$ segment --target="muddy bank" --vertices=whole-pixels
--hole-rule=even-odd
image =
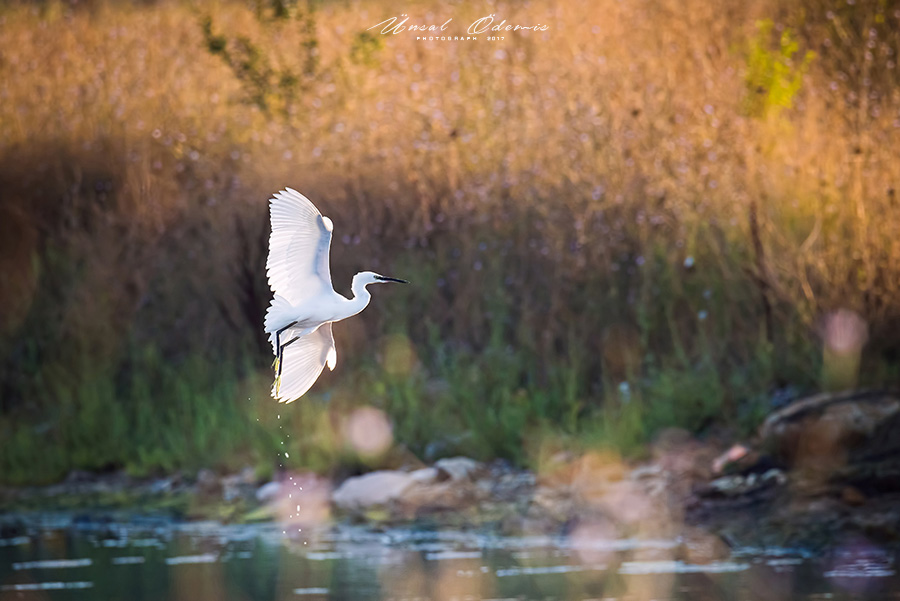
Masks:
[[[900,459],[898,455],[900,396],[882,392],[859,392],[840,395],[822,395],[797,401],[769,416],[754,439],[737,443],[701,441],[679,431],[663,432],[651,447],[646,461],[628,462],[610,453],[558,454],[547,459],[537,472],[516,469],[501,461],[485,464],[463,457],[443,459],[428,467],[376,471],[337,482],[311,473],[284,473],[277,481],[259,482],[250,468],[237,474],[221,475],[205,470],[193,477],[179,476],[137,481],[123,474],[96,475],[75,472],[63,483],[46,487],[0,490],[0,511],[7,513],[54,509],[89,512],[122,511],[165,514],[177,519],[213,519],[225,522],[276,521],[305,529],[336,523],[358,523],[377,527],[418,526],[489,530],[508,535],[561,534],[577,539],[665,538],[686,537],[705,540],[709,557],[723,556],[735,546],[793,546],[823,548],[854,536],[889,545],[900,543]]]
[[[823,394],[801,399],[768,416],[754,440],[732,446],[714,462],[713,479],[697,482],[685,507],[687,522],[699,524],[739,543],[798,544],[813,547],[822,547],[856,536],[882,543],[898,544],[900,540],[900,394],[880,391],[863,391],[840,394]]]

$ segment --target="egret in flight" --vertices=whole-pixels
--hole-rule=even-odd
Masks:
[[[331,324],[360,313],[369,303],[371,296],[366,287],[370,284],[391,282],[408,283],[404,280],[386,277],[370,271],[358,272],[352,280],[353,299],[348,299],[334,291],[330,273],[329,256],[333,227],[332,221],[320,213],[310,200],[290,187],[270,199],[271,231],[267,264],[268,281],[274,295],[266,314],[264,324],[275,353],[275,380],[271,394],[280,402],[289,403],[299,398],[309,390],[326,365],[333,371],[337,357]]]

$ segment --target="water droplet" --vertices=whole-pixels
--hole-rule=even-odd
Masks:
[[[631,394],[629,382],[624,381],[619,384],[618,388],[622,401],[627,403],[630,399]]]

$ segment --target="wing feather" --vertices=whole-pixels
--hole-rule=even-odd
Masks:
[[[323,216],[307,198],[295,190],[287,188],[273,196],[270,201],[271,231],[269,242],[269,253],[266,266],[269,285],[273,291],[287,300],[294,306],[327,290],[333,290],[330,272],[329,257],[333,226],[331,220]]]
[[[318,378],[327,362],[332,370],[333,364],[336,360],[336,353],[331,322],[327,322],[311,333],[298,339],[284,348],[282,359],[284,363],[281,377],[273,384],[272,395],[280,402],[289,403],[299,398],[309,390]]]

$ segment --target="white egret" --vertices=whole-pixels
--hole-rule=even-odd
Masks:
[[[307,198],[289,187],[270,198],[271,231],[267,264],[268,281],[274,295],[266,314],[264,323],[275,353],[275,379],[271,395],[282,403],[292,402],[307,392],[327,365],[333,371],[337,357],[331,323],[356,315],[368,305],[371,297],[366,285],[391,282],[408,283],[404,280],[386,277],[370,271],[358,272],[352,279],[353,299],[348,299],[334,291],[330,275],[329,254],[332,237],[333,223],[328,217],[323,216]]]

